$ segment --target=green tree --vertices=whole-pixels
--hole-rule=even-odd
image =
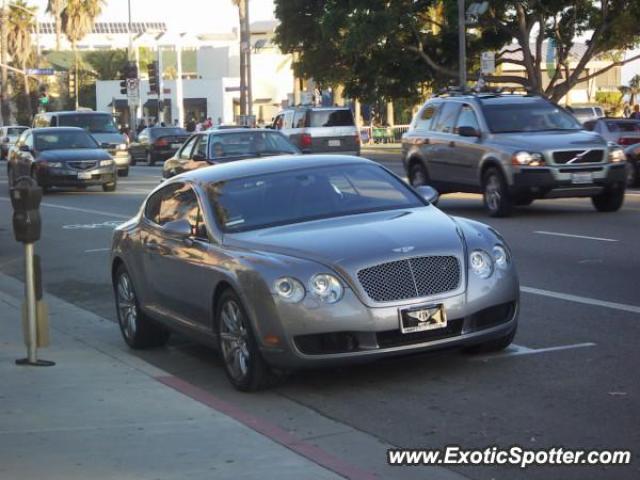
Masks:
[[[32,38],[32,30],[34,26],[35,11],[35,7],[30,7],[22,0],[18,0],[9,6],[8,30],[8,50],[16,65],[19,68],[24,72],[29,62],[33,57]],[[32,115],[32,108],[30,98],[30,91],[29,78],[26,74],[22,76],[24,81],[24,105],[26,109],[26,116],[30,119]]]
[[[423,86],[440,86],[455,81],[458,67],[457,0],[275,0],[275,11],[280,23],[276,33],[276,41],[285,52],[295,53],[297,73],[326,84],[344,83],[348,95],[363,97],[373,95],[409,97],[417,95]],[[621,51],[637,45],[640,40],[640,2],[636,0],[575,0],[569,4],[563,0],[549,0],[532,2],[490,0],[488,11],[479,17],[477,25],[467,35],[468,62],[466,71],[473,73],[478,69],[480,52],[484,50],[498,50],[496,64],[512,63],[522,67],[525,75],[493,75],[489,80],[498,83],[516,83],[557,101],[577,84],[639,57],[623,59],[613,57],[599,70],[586,72],[586,66],[592,59],[605,57],[609,51]],[[547,68],[545,45],[551,40],[556,43],[556,53],[551,78],[546,82],[542,72]],[[587,36],[586,47],[576,55],[576,38]],[[507,56],[502,48],[515,41],[515,47],[509,47],[513,55]]]
[[[56,49],[58,52],[61,48],[62,22],[62,12],[65,6],[65,0],[48,0],[46,12],[52,15],[54,19],[55,30],[56,38]]]

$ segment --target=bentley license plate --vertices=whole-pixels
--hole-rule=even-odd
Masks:
[[[443,305],[434,305],[403,309],[400,310],[400,321],[402,333],[413,333],[423,331],[445,328],[447,324],[447,320],[445,311]]]
[[[92,178],[92,174],[88,172],[80,172],[77,174],[77,178],[83,180],[90,179]]]
[[[589,184],[593,183],[593,176],[591,172],[578,172],[580,173],[575,173],[571,174],[571,182],[574,184]]]
[[[340,147],[341,145],[341,141],[339,140],[329,140],[328,142],[328,146],[331,147]]]

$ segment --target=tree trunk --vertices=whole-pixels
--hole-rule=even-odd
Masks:
[[[60,51],[61,49],[61,39],[62,29],[61,14],[60,9],[58,4],[57,7],[55,14],[55,23],[56,45],[56,51]]]
[[[79,79],[78,70],[79,72],[78,63],[78,54],[76,42],[75,41],[72,43],[72,47],[74,54],[74,63],[75,79],[74,86],[75,110],[79,110]]]

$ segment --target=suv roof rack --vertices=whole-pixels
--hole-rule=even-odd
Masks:
[[[457,87],[445,87],[432,95],[432,97],[444,97],[467,96],[473,96],[481,98],[494,97],[498,97],[504,95],[511,95],[530,96],[534,95],[529,88],[522,89],[522,87],[507,87],[485,88],[481,90]]]

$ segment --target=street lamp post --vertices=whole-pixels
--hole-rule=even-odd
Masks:
[[[459,78],[460,88],[464,90],[467,82],[466,61],[466,29],[465,6],[465,0],[458,0],[458,23],[459,45]]]

